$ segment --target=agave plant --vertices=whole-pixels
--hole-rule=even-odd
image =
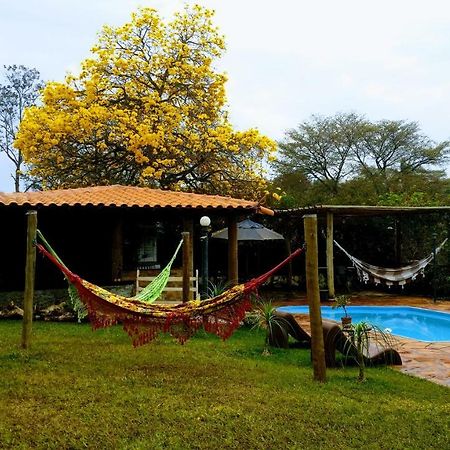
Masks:
[[[221,294],[227,290],[231,287],[231,283],[225,280],[221,280],[215,283],[211,281],[208,281],[207,292],[208,297],[211,298],[215,297]]]
[[[259,300],[256,304],[250,316],[250,319],[253,324],[253,328],[258,328],[263,329],[266,331],[264,347],[262,354],[266,356],[270,354],[270,337],[274,334],[277,329],[283,329],[283,325],[284,319],[276,314],[276,307],[274,307],[270,301],[263,301]]]
[[[394,337],[387,330],[383,330],[376,325],[363,321],[357,323],[351,324],[345,330],[345,331],[349,338],[345,346],[345,356],[354,358],[359,368],[358,381],[362,382],[366,381],[366,374],[365,370],[366,366],[365,359],[369,352],[370,345],[373,344],[383,348],[392,348],[396,346],[396,342]]]

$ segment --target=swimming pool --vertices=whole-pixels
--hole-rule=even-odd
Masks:
[[[390,329],[393,334],[400,336],[407,337],[427,342],[450,341],[450,313],[413,307],[393,306],[351,306],[347,308],[348,313],[352,318],[353,323],[364,321],[370,322],[384,330],[386,328]],[[322,318],[335,320],[340,322],[340,318],[344,315],[342,309],[333,309],[329,306],[321,306]],[[277,308],[281,311],[297,314],[308,314],[308,306],[285,306]]]

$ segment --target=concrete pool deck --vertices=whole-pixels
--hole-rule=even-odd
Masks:
[[[450,342],[435,342],[431,343],[419,341],[412,339],[398,337],[399,345],[398,350],[402,357],[403,365],[398,368],[401,372],[429,380],[436,383],[450,387]],[[351,296],[351,305],[378,306],[386,306],[390,305],[401,306],[413,306],[450,312],[450,300],[439,301],[435,303],[430,299],[421,297],[413,297],[383,294],[368,292],[362,292]],[[283,300],[278,300],[274,302],[277,306],[307,305],[307,301],[305,296],[300,296],[295,298]],[[309,333],[309,319],[308,315],[300,315],[294,315],[299,322]],[[333,302],[321,302],[325,306],[330,306]]]

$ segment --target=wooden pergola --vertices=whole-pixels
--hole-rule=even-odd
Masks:
[[[277,216],[301,217],[311,214],[315,214],[321,219],[326,221],[326,268],[328,289],[330,298],[335,298],[334,252],[334,248],[333,244],[334,236],[334,223],[335,217],[357,217],[384,216],[401,216],[421,214],[441,214],[445,216],[447,221],[448,236],[450,236],[450,206],[422,207],[405,207],[383,206],[343,205],[316,205],[316,206],[278,210],[274,210]],[[400,237],[398,236],[397,242],[400,242]],[[399,234],[399,228],[395,231]]]

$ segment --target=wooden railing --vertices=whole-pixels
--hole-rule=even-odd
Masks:
[[[182,288],[183,278],[180,276],[170,276],[167,284],[163,291],[164,292],[180,292],[179,300],[187,300],[182,298],[183,286]],[[136,294],[143,290],[144,287],[150,282],[154,280],[157,276],[143,276],[140,269],[137,269],[136,274]],[[190,291],[192,294],[193,299],[198,300],[200,299],[199,286],[199,281],[198,270],[195,270],[195,276],[190,276]]]

